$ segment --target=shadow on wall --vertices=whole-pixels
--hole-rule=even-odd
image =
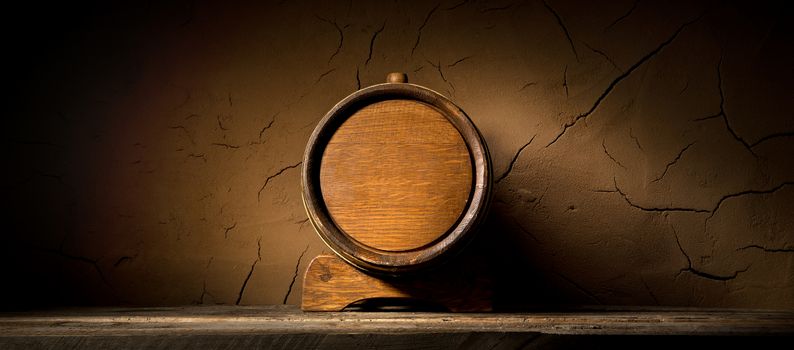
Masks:
[[[497,183],[490,217],[469,254],[488,256],[499,281],[499,306],[508,307],[559,304],[662,305],[794,309],[794,164],[794,107],[791,12],[776,3],[738,2],[562,1],[449,1],[438,2],[292,2],[234,6],[190,1],[142,6],[113,4],[14,9],[15,19],[4,23],[12,51],[12,108],[7,143],[12,164],[6,170],[10,217],[4,247],[4,307],[76,305],[295,304],[300,300],[302,273],[313,256],[329,252],[307,223],[299,192],[300,159],[312,128],[330,107],[356,89],[381,82],[387,71],[405,71],[412,81],[448,95],[470,115],[490,146]]]

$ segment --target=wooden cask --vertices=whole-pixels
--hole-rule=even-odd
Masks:
[[[463,111],[446,98],[428,88],[408,83],[403,73],[391,73],[386,83],[371,86],[355,92],[341,101],[328,112],[312,133],[305,152],[302,173],[303,198],[309,219],[320,236],[339,257],[364,271],[397,275],[419,269],[442,261],[465,246],[487,213],[492,185],[491,164],[486,144],[478,131]]]

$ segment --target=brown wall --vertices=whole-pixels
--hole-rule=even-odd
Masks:
[[[142,305],[299,303],[303,270],[314,255],[328,251],[307,222],[300,198],[299,171],[303,148],[317,121],[338,101],[359,88],[382,82],[389,71],[407,71],[410,80],[447,95],[468,113],[489,144],[498,181],[490,218],[474,248],[491,254],[501,304],[578,304],[673,305],[794,309],[794,104],[791,13],[778,6],[753,2],[643,1],[449,1],[440,2],[326,1],[228,5],[222,2],[133,5],[83,5],[77,8],[23,8],[8,14],[16,20],[4,26],[11,39],[12,114],[6,116],[11,165],[6,168],[9,222],[5,234],[5,306],[123,304]]]

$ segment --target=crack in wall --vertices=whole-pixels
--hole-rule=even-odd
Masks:
[[[206,163],[207,161],[207,159],[203,153],[191,153],[187,155],[190,158],[198,158],[202,160]]]
[[[224,126],[221,119],[221,114],[217,115],[216,114],[217,124],[220,130],[225,131],[229,130],[228,129],[224,127]]]
[[[342,29],[335,20],[330,20],[322,17],[318,15],[315,15],[318,19],[331,25],[336,29],[339,35],[339,39],[338,44],[334,52],[330,56],[327,63],[330,63],[333,59],[340,51],[343,45],[344,39],[344,34]]]
[[[360,71],[360,69],[358,65],[356,68],[356,82],[357,90],[360,90],[361,88]]]
[[[337,68],[331,68],[331,69],[321,74],[318,78],[313,85],[315,85],[319,83],[324,77],[333,72],[336,71]]]
[[[202,282],[202,292],[197,302],[195,303],[202,305],[204,304],[204,297],[207,295],[212,296],[214,300],[215,299],[214,295],[213,295],[207,291],[206,284],[206,271],[212,263],[214,259],[214,256],[211,256],[208,260],[207,264],[205,265],[204,278]]]
[[[305,224],[307,224],[309,221],[309,219],[307,218],[296,222],[294,223],[299,225],[298,231],[302,230]]]
[[[254,260],[248,273],[246,277],[243,282],[238,294],[238,298],[236,300],[235,305],[239,305],[241,301],[248,283],[254,271],[256,266],[261,260],[261,235],[257,241],[257,259]]]
[[[539,197],[535,200],[533,205],[532,210],[535,210],[537,207],[541,202],[547,192],[549,188],[550,187],[546,187]]]
[[[655,302],[655,305],[661,305],[661,304],[645,280],[640,275],[640,279],[644,286],[647,292]]]
[[[311,85],[311,87],[301,94],[296,100],[286,104],[286,106],[285,110],[289,110],[292,106],[301,102],[312,90],[324,77],[335,71],[336,71],[337,68],[331,68],[331,69],[325,72],[320,74],[320,75]]]
[[[683,148],[672,161],[667,164],[664,170],[660,176],[653,180],[651,181],[653,182],[657,182],[663,179],[670,167],[677,163],[685,152],[693,145],[697,142],[692,142]]]
[[[169,129],[180,130],[186,135],[190,143],[195,146],[195,143],[192,135],[186,127],[182,125],[172,125],[174,126],[169,126]]]
[[[42,249],[42,251],[59,256],[66,259],[71,260],[77,261],[91,265],[95,270],[100,278],[101,281],[112,290],[114,290],[112,286],[106,278],[105,275],[99,265],[97,259],[92,259],[87,257],[69,254],[65,252],[61,249],[57,250],[53,249]]]
[[[294,274],[288,288],[283,300],[283,304],[286,304],[289,296],[291,293],[293,287],[298,275],[299,271],[299,267],[303,257],[308,250],[309,249],[309,245],[307,245],[300,255],[297,261],[295,268]]]
[[[583,44],[589,49],[595,53],[605,58],[613,67],[619,71],[623,72],[623,71],[606,53],[598,49],[592,47],[586,42],[582,41]]]
[[[724,201],[729,199],[747,195],[771,194],[785,187],[790,185],[794,185],[794,181],[788,181],[780,184],[770,189],[764,190],[747,190],[735,193],[724,195],[717,203],[711,211],[711,213],[706,220],[707,221],[713,217],[719,209]]]
[[[598,193],[616,193],[619,191],[612,189],[613,190],[601,189],[594,189],[596,190],[591,190],[591,192]]]
[[[299,162],[293,165],[289,165],[281,169],[277,172],[274,174],[267,177],[257,193],[257,202],[259,202],[262,191],[263,191],[271,180],[277,177],[286,171],[290,169],[294,169],[302,164],[302,161]]]
[[[425,18],[423,22],[418,29],[416,40],[412,48],[411,53],[412,57],[421,40],[422,32],[424,28],[427,24],[432,16],[434,14],[441,4],[439,2],[434,8],[429,11]]]
[[[369,45],[369,50],[367,59],[365,62],[365,66],[367,66],[370,61],[371,61],[373,53],[374,46],[376,39],[381,32],[385,29],[386,22],[385,19],[381,27],[374,32]]]
[[[225,143],[211,143],[211,145],[221,147],[228,149],[239,149],[240,147],[241,146]]]
[[[451,6],[443,9],[445,11],[450,11],[458,8],[468,3],[471,0],[463,0],[461,2]]]
[[[121,256],[113,265],[114,268],[116,268],[123,263],[128,262],[135,258],[135,256]]]
[[[514,165],[522,151],[530,145],[538,134],[534,134],[528,142],[521,146],[514,155],[511,160],[506,171],[499,177],[493,182],[497,184],[507,177],[513,169]]]
[[[585,119],[594,112],[619,83],[631,75],[631,74],[645,63],[658,54],[666,47],[671,44],[686,27],[696,22],[702,18],[703,13],[696,18],[681,25],[673,34],[660,44],[653,50],[648,53],[613,80],[596,100],[592,106],[585,112],[576,116],[573,120],[564,124],[561,131],[546,147],[550,146],[560,139],[567,131],[571,127],[577,124],[581,119]]]
[[[693,208],[677,207],[649,207],[641,206],[632,202],[628,197],[626,193],[621,190],[618,186],[615,178],[613,178],[614,186],[616,192],[620,194],[623,199],[632,207],[636,208],[643,211],[654,212],[684,212],[707,213],[711,211],[704,209]],[[608,192],[602,190],[598,191],[596,192]]]
[[[569,97],[569,93],[567,79],[567,73],[568,67],[569,66],[565,65],[563,75],[563,81],[562,86],[563,86],[566,97],[567,98]]]
[[[237,224],[237,222],[234,222],[231,226],[225,227],[224,228],[224,239],[227,239],[228,237],[229,232],[236,228]]]
[[[537,85],[537,83],[535,82],[529,82],[527,83],[526,83],[517,91],[520,92],[524,90],[529,87]]]
[[[206,281],[207,280],[203,281],[202,290],[202,292],[197,303],[203,305],[205,296],[208,295],[214,298],[214,296],[206,290]]]
[[[629,17],[635,10],[640,0],[635,0],[630,9],[625,13],[616,19],[606,27],[604,29],[605,32],[609,30],[620,22]]]
[[[556,271],[553,271],[554,273],[567,282],[572,285],[578,290],[582,293],[590,298],[600,305],[604,305],[603,304],[597,296],[569,278],[562,274]]]
[[[437,69],[438,72],[442,80],[449,85],[453,93],[455,90],[455,88],[451,82],[447,80],[444,74],[442,69],[442,65],[440,61],[436,64],[428,60],[426,60],[430,65]]]
[[[513,220],[516,226],[517,227],[518,227],[521,232],[528,236],[533,240],[539,243],[541,242],[537,239],[537,237],[528,230],[521,225],[519,221],[514,217],[512,217]]]
[[[683,269],[679,272],[689,272],[699,277],[705,278],[710,280],[721,281],[723,282],[732,280],[737,278],[740,273],[743,273],[749,270],[749,265],[747,268],[740,270],[735,271],[730,275],[726,275],[722,276],[720,275],[716,275],[697,270],[691,267],[686,269]]]
[[[503,6],[502,6],[486,8],[480,10],[479,12],[483,14],[490,12],[501,11],[509,9],[515,5],[512,3],[511,3]]]
[[[270,122],[261,129],[259,133],[259,143],[263,142],[262,140],[264,133],[272,127],[276,120],[276,119],[280,112],[276,112],[271,118]]]
[[[689,77],[687,77],[687,81],[686,79],[685,84],[679,92],[678,94],[681,95],[689,88],[690,82]]]
[[[616,164],[625,169],[628,169],[622,164],[615,158],[609,153],[605,145],[605,139],[602,139],[602,143],[601,143],[604,153]]]
[[[453,67],[460,63],[465,61],[473,57],[474,56],[466,56],[457,60],[451,64],[450,64],[446,66],[450,68]]]
[[[789,253],[794,252],[794,248],[768,248],[763,246],[757,245],[748,245],[748,246],[737,248],[736,251],[740,251],[748,249],[757,249],[761,250],[765,252],[774,253]]]
[[[632,140],[634,140],[635,143],[638,148],[642,151],[644,151],[644,150],[640,143],[638,138],[634,135],[631,127],[629,127],[629,135]]]
[[[633,207],[644,211],[655,212],[684,212],[707,213],[711,214],[706,219],[704,225],[707,225],[709,220],[714,216],[721,206],[723,202],[729,199],[747,195],[770,194],[780,190],[785,187],[790,185],[794,185],[794,182],[784,182],[777,186],[766,190],[747,190],[722,196],[712,210],[695,208],[673,207],[648,207],[637,205],[630,200],[626,193],[621,190],[618,186],[615,178],[613,178],[614,186],[615,190],[594,190],[591,192],[604,193],[619,193],[628,204]]]
[[[750,148],[754,148],[760,144],[773,139],[779,138],[790,137],[794,137],[794,131],[790,132],[788,132],[774,133],[763,137],[750,145]]]
[[[721,118],[727,130],[733,138],[745,147],[753,156],[758,157],[753,150],[751,145],[748,142],[738,135],[730,124],[725,108],[724,82],[722,76],[722,66],[723,56],[721,53],[717,66],[717,73],[719,97],[720,97],[719,110],[717,114],[695,119],[695,121],[704,121],[722,117]]]
[[[687,261],[687,268],[681,268],[676,276],[676,279],[682,272],[687,272],[691,273],[696,276],[707,279],[712,280],[725,282],[737,278],[739,274],[745,272],[749,270],[749,265],[745,269],[741,270],[734,271],[732,275],[717,275],[705,272],[694,268],[690,256],[686,253],[681,244],[677,233],[674,227],[670,225],[672,231],[677,245],[680,251]]]
[[[546,9],[556,18],[558,24],[562,29],[569,44],[577,62],[579,62],[579,57],[572,39],[569,32],[560,15],[548,4],[546,0],[543,0],[543,4]]]

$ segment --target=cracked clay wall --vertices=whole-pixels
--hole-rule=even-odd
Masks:
[[[11,161],[5,168],[6,214],[3,299],[5,307],[67,305],[298,304],[303,272],[312,257],[328,250],[308,225],[300,197],[299,173],[304,145],[315,124],[336,102],[361,87],[382,82],[389,71],[406,71],[411,81],[437,90],[459,104],[480,128],[492,152],[496,184],[491,216],[473,248],[487,254],[498,282],[498,305],[609,304],[794,309],[794,107],[791,11],[772,3],[679,1],[365,1],[256,3],[194,2],[106,4],[17,8],[4,20],[9,96],[5,143]]]

